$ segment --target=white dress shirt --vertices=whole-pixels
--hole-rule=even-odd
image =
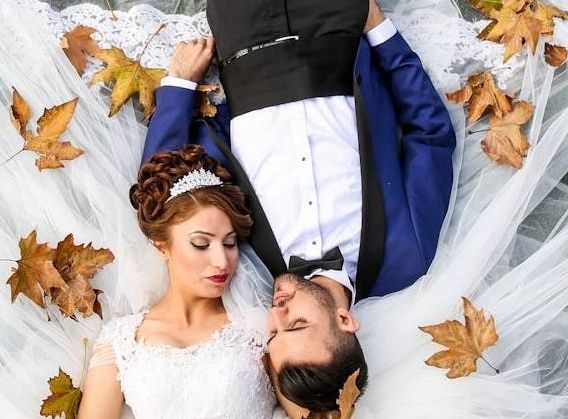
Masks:
[[[342,271],[316,271],[309,276],[320,275],[326,276],[340,283],[350,290],[354,299],[355,295],[353,283],[356,277],[361,232],[362,200],[360,160],[354,100],[353,96],[333,96],[307,99],[252,111],[231,119],[231,149],[247,174],[265,212],[287,265],[292,254],[308,260],[321,259],[326,252],[338,245],[345,259]],[[390,39],[397,31],[391,20],[387,19],[366,34],[372,47]],[[196,83],[166,76],[162,81],[162,86],[167,85],[196,89]]]

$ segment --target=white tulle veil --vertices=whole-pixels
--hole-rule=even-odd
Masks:
[[[390,296],[364,300],[354,308],[362,323],[360,338],[366,352],[370,373],[369,388],[357,405],[356,418],[559,418],[568,416],[568,343],[566,339],[568,288],[568,185],[559,182],[568,172],[568,74],[566,66],[555,71],[542,60],[542,41],[535,56],[522,54],[502,65],[502,46],[477,40],[475,36],[484,23],[465,22],[453,0],[384,0],[380,3],[418,54],[441,94],[458,88],[472,72],[499,67],[495,74],[500,86],[535,104],[535,117],[526,131],[533,145],[522,170],[516,171],[489,161],[478,146],[488,123],[484,120],[467,127],[463,106],[447,103],[459,142],[454,158],[455,182],[451,205],[441,235],[437,256],[427,275],[410,288]],[[140,48],[109,28],[108,13],[94,6],[80,5],[58,12],[35,0],[0,2],[0,161],[5,161],[20,149],[23,141],[10,123],[11,87],[16,87],[32,108],[34,122],[44,109],[79,96],[78,108],[64,137],[87,152],[61,170],[37,172],[32,153],[22,153],[0,168],[0,258],[19,259],[18,240],[36,228],[40,241],[54,244],[72,232],[76,242],[111,248],[117,260],[97,275],[94,286],[104,291],[100,298],[105,319],[140,310],[158,300],[166,286],[166,273],[150,244],[141,233],[126,194],[138,170],[146,129],[136,118],[138,113],[129,102],[114,118],[108,118],[109,102],[104,89],[90,87],[77,75],[60,48],[57,37],[79,23],[98,27],[104,42],[114,42],[133,54]],[[0,405],[10,418],[36,418],[42,401],[48,394],[47,380],[61,367],[80,384],[85,360],[84,338],[88,347],[100,331],[101,321],[97,316],[76,321],[62,317],[54,307],[45,312],[21,296],[11,305],[9,286],[0,287]],[[448,380],[442,370],[427,367],[422,361],[440,348],[416,327],[461,316],[461,296],[466,296],[495,317],[501,340],[485,356],[502,370],[498,375],[480,361],[479,372],[465,379]],[[248,322],[253,327],[264,330],[265,309],[270,303],[271,277],[248,246],[241,246],[241,263],[224,302],[232,318]],[[120,16],[130,32],[166,19],[174,23],[145,58],[149,64],[165,67],[172,46],[179,40],[207,34],[204,12],[192,17],[168,16],[148,6],[138,6]],[[557,37],[568,40],[566,23],[557,22]],[[12,264],[0,263],[0,278],[8,278]],[[554,2],[566,10],[566,2]]]

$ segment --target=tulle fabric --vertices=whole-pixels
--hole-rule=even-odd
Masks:
[[[357,404],[355,415],[359,418],[559,418],[568,416],[568,370],[565,364],[568,355],[566,302],[568,298],[568,186],[559,182],[568,171],[568,73],[565,68],[555,72],[538,57],[514,58],[498,81],[510,90],[521,89],[519,96],[536,104],[535,117],[528,130],[533,145],[522,171],[497,166],[486,158],[478,145],[484,133],[466,135],[466,123],[462,106],[447,104],[459,139],[454,159],[455,181],[450,210],[443,228],[436,257],[428,273],[413,286],[391,296],[364,300],[354,308],[362,323],[360,336],[370,367],[369,388]],[[39,239],[53,245],[71,231],[77,243],[93,242],[94,246],[111,248],[117,260],[97,275],[94,285],[105,292],[101,298],[105,319],[138,311],[158,300],[166,286],[165,269],[140,231],[126,195],[138,169],[145,133],[130,103],[115,117],[108,119],[109,100],[87,87],[70,65],[51,33],[28,8],[11,1],[0,3],[0,102],[0,158],[3,162],[19,150],[23,142],[10,123],[11,86],[15,86],[32,107],[34,122],[45,108],[79,96],[79,104],[65,137],[87,152],[61,170],[37,172],[33,154],[25,151],[0,168],[0,255],[4,258],[19,259],[17,240],[37,228]],[[99,317],[66,319],[51,307],[45,312],[21,296],[11,305],[9,287],[0,287],[0,405],[8,418],[38,418],[39,406],[48,393],[47,378],[57,375],[59,366],[72,376],[75,385],[80,385],[91,347],[102,325]],[[465,47],[476,42],[452,0],[390,0],[381,2],[424,63],[441,94],[459,87],[479,59],[480,49]],[[501,341],[487,351],[486,358],[502,370],[498,376],[481,361],[478,373],[466,378],[449,381],[441,370],[426,366],[422,361],[441,348],[417,327],[461,316],[461,296],[466,296],[495,317]],[[264,331],[265,311],[271,300],[271,278],[251,250],[243,246],[241,264],[224,301],[229,313]],[[481,46],[490,64],[495,62],[500,47],[486,42]],[[1,262],[0,277],[8,278],[12,264]],[[467,128],[477,132],[487,127],[486,120]],[[559,37],[568,31],[557,22]]]

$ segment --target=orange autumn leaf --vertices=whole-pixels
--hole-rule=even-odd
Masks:
[[[159,86],[160,81],[166,74],[165,70],[157,68],[147,68],[142,66],[139,60],[135,60],[128,58],[120,48],[112,47],[109,49],[101,49],[94,55],[106,63],[106,67],[95,74],[90,83],[112,83],[111,104],[109,115],[111,117],[116,114],[132,95],[138,94],[139,100],[144,109],[144,114],[147,119],[153,113],[154,107],[154,95],[155,91]]]
[[[70,142],[61,141],[60,137],[66,130],[75,110],[78,101],[78,97],[72,100],[45,110],[43,114],[37,122],[37,134],[35,135],[27,129],[27,122],[29,121],[30,113],[28,105],[15,88],[13,94],[12,117],[14,125],[18,130],[24,139],[24,145],[22,151],[32,151],[40,155],[36,160],[36,165],[40,171],[44,169],[53,169],[63,167],[62,160],[72,160],[83,154],[83,151],[72,146]]]
[[[11,108],[12,112],[11,119],[14,126],[19,133],[23,136],[25,136],[28,122],[31,116],[31,112],[29,106],[23,98],[15,88],[13,88],[13,102]]]
[[[567,59],[567,49],[564,47],[547,43],[545,45],[545,59],[548,64],[554,67],[558,67],[565,63]]]
[[[86,245],[75,245],[73,235],[69,234],[65,239],[58,244],[53,264],[59,272],[68,287],[66,290],[54,290],[51,294],[53,303],[59,306],[64,315],[68,316],[72,316],[76,310],[87,316],[92,315],[95,310],[97,294],[101,292],[93,289],[90,283],[97,271],[114,260],[114,256],[110,250],[106,249],[94,249],[90,243]]]
[[[477,10],[485,15],[489,17],[492,10],[497,10],[501,8],[503,4],[501,0],[469,0],[470,5]]]
[[[503,116],[512,111],[512,96],[504,92],[497,87],[493,75],[488,72],[470,76],[464,87],[454,92],[449,93],[446,95],[449,100],[458,103],[469,103],[468,114],[468,118],[470,123],[478,120],[490,108],[496,115]]]
[[[485,318],[483,309],[477,310],[467,298],[463,298],[465,325],[456,320],[448,320],[443,323],[423,327],[419,327],[420,330],[431,335],[434,342],[445,346],[449,349],[439,351],[425,361],[427,365],[450,370],[445,375],[449,378],[465,377],[477,370],[476,361],[482,357],[484,350],[496,343],[499,338],[495,329],[495,323],[493,317]]]
[[[91,37],[92,34],[96,32],[96,29],[90,27],[79,25],[71,31],[64,34],[60,43],[66,55],[79,74],[82,75],[86,66],[87,62],[85,55],[87,54],[93,56],[100,50],[99,46]]]
[[[11,298],[13,303],[20,293],[28,297],[40,307],[45,308],[44,297],[52,288],[66,290],[67,286],[65,282],[53,264],[56,253],[55,249],[50,248],[46,243],[41,244],[37,242],[37,232],[34,230],[25,238],[20,239],[19,243],[20,253],[20,260],[16,261],[18,267],[12,269],[12,274],[6,283],[11,287]]]
[[[568,12],[563,11],[558,8],[554,6],[545,5],[538,1],[535,13],[535,18],[542,22],[541,33],[544,34],[552,34],[554,30],[554,23],[553,18],[557,17],[564,20],[568,20]]]
[[[528,122],[533,113],[534,107],[531,103],[524,101],[516,103],[513,111],[502,119],[492,114],[490,120],[490,130],[487,136],[481,143],[483,151],[487,154],[490,159],[495,161],[499,164],[506,164],[518,169],[522,168],[522,159],[525,157],[530,146],[528,139],[524,136],[521,130],[521,126]]]
[[[504,62],[508,61],[510,57],[521,51],[524,45],[528,44],[533,54],[536,52],[536,48],[543,24],[540,20],[536,19],[530,10],[525,10],[519,17],[514,27],[508,29],[504,34],[501,41],[505,46]]]
[[[199,112],[201,116],[208,117],[213,117],[217,114],[217,110],[216,106],[212,104],[209,98],[208,93],[213,93],[218,94],[220,91],[220,86],[216,85],[200,85],[196,88],[199,93]]]
[[[77,417],[80,401],[82,397],[82,391],[78,388],[73,386],[71,377],[60,368],[58,376],[49,379],[48,383],[51,394],[43,401],[40,412],[41,416],[55,418],[60,417],[64,414],[66,419],[74,419]]]
[[[361,393],[356,383],[359,373],[359,369],[348,377],[339,393],[339,397],[337,401],[338,406],[338,410],[335,410],[327,412],[311,412],[307,409],[300,409],[299,419],[349,419],[353,416],[355,403],[359,397]]]

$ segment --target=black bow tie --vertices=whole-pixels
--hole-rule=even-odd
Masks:
[[[305,260],[296,256],[291,256],[289,262],[289,271],[297,275],[304,277],[319,269],[328,270],[341,270],[343,267],[344,259],[338,246],[325,253],[322,259],[316,260]]]

